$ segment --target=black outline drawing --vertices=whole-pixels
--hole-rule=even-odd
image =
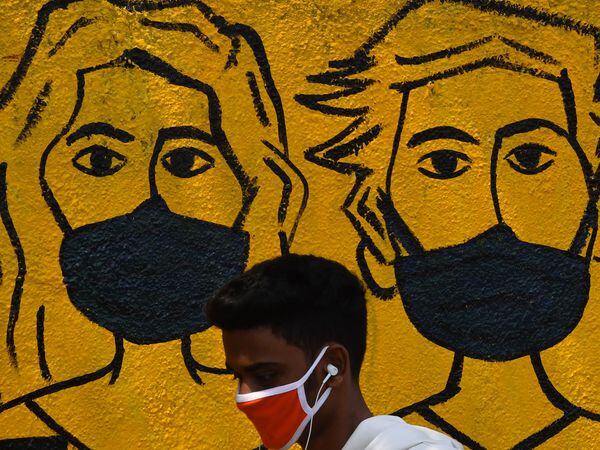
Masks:
[[[25,277],[27,272],[24,252],[17,232],[14,226],[9,210],[7,196],[7,183],[6,179],[7,163],[0,163],[0,215],[4,227],[8,235],[15,254],[18,266],[18,270],[13,289],[10,306],[9,319],[6,332],[6,343],[11,363],[18,368],[18,363],[15,342],[15,329],[19,316],[19,311]]]
[[[52,376],[49,369],[48,364],[46,357],[45,344],[44,334],[45,318],[45,306],[41,305],[38,309],[36,316],[36,327],[38,354],[38,363],[40,370],[41,375],[44,380],[49,381],[52,379]]]
[[[135,13],[145,13],[187,6],[200,13],[230,45],[230,49],[221,48],[194,24],[177,22],[161,22],[142,17],[139,22],[143,26],[169,32],[190,33],[214,54],[226,54],[225,71],[236,69],[243,42],[249,48],[257,68],[257,72],[247,71],[245,75],[249,95],[252,99],[258,122],[266,129],[273,128],[275,139],[261,140],[266,154],[262,159],[264,166],[282,186],[277,218],[279,228],[278,237],[282,253],[288,252],[308,200],[308,185],[302,173],[289,159],[284,113],[280,97],[272,77],[269,63],[260,36],[249,26],[228,21],[199,0],[168,0],[132,2],[125,0],[106,0],[107,4]],[[260,181],[248,174],[231,147],[221,126],[221,107],[216,92],[210,85],[186,75],[164,61],[142,49],[131,48],[125,50],[120,57],[106,63],[77,70],[77,98],[75,108],[68,122],[43,151],[40,162],[39,181],[43,196],[61,230],[65,233],[71,232],[71,227],[45,178],[45,166],[52,148],[69,132],[82,104],[86,73],[113,67],[136,67],[158,75],[171,84],[186,87],[203,93],[209,100],[210,135],[200,136],[218,147],[242,189],[243,199],[242,206],[233,225],[234,229],[242,230],[253,202],[260,188]],[[36,399],[70,388],[86,384],[110,375],[109,384],[115,383],[118,378],[124,355],[123,337],[115,333],[115,352],[111,362],[96,371],[65,380],[54,380],[51,371],[52,361],[47,361],[44,346],[45,309],[42,304],[37,313],[37,336],[40,377],[50,384],[18,397],[0,403],[0,413],[23,403],[43,422],[77,448],[87,448],[77,437],[65,430],[36,403]],[[14,99],[24,81],[44,39],[46,30],[54,12],[65,9],[83,0],[51,0],[40,9],[24,53],[7,83],[0,88],[0,111],[6,108]],[[14,329],[19,317],[19,308],[26,271],[25,256],[8,209],[5,176],[8,163],[2,162],[0,169],[0,215],[16,255],[19,269],[14,285],[6,340],[11,360],[16,368],[18,354],[14,339]],[[53,95],[52,86],[49,81],[38,94],[16,143],[24,143],[34,130]],[[152,197],[159,196],[155,180],[155,169],[162,146],[166,139],[186,136],[198,132],[185,127],[161,130],[152,155],[148,173]],[[181,351],[184,362],[193,381],[203,384],[199,373],[226,374],[226,369],[203,366],[192,356],[190,336],[181,336]],[[73,35],[97,22],[99,17],[80,17],[68,28],[45,56],[50,59],[61,53]],[[94,130],[82,129],[69,137],[70,143],[93,132],[114,135],[125,142],[134,138],[104,124],[94,124]],[[291,209],[292,196],[295,202]]]
[[[47,105],[46,98],[50,95],[52,87],[51,82],[47,82],[42,89],[36,98],[27,116],[26,122],[17,138],[17,144],[23,141],[30,135],[30,130],[36,126],[41,117],[41,114]]]
[[[52,48],[48,53],[48,56],[51,57],[55,55],[60,49],[64,47],[68,40],[79,30],[95,23],[96,19],[90,19],[86,17],[81,17],[74,22],[66,31],[63,35]]]
[[[561,71],[561,63],[552,56],[501,35],[489,35],[464,44],[417,56],[396,56],[396,63],[407,67],[445,59],[497,42],[504,44],[507,49],[554,68],[557,74],[512,61],[508,53],[502,53],[450,68],[419,79],[390,83],[389,88],[403,94],[399,110],[399,117],[384,185],[379,181],[368,182],[375,171],[360,160],[361,151],[379,136],[382,129],[376,120],[367,120],[371,111],[371,107],[345,103],[344,99],[362,94],[363,103],[369,88],[376,83],[369,72],[378,64],[374,51],[401,23],[412,12],[431,3],[456,4],[494,15],[522,18],[541,25],[563,29],[592,39],[596,50],[594,57],[596,68],[600,60],[600,29],[563,16],[500,0],[409,0],[347,59],[330,60],[328,70],[306,77],[308,82],[334,91],[327,93],[305,93],[296,95],[297,103],[326,115],[352,118],[351,124],[325,142],[307,149],[304,156],[307,160],[328,169],[354,177],[354,185],[342,206],[342,210],[355,228],[360,238],[356,251],[357,262],[365,281],[374,295],[384,300],[393,298],[398,292],[397,287],[380,286],[368,268],[366,255],[367,251],[382,265],[394,265],[378,248],[373,239],[388,240],[397,257],[406,251],[411,254],[424,252],[421,245],[395,210],[390,197],[393,162],[399,146],[401,129],[406,117],[409,92],[416,87],[485,67],[495,67],[527,74],[553,81],[559,85],[568,119],[568,130],[553,130],[568,140],[577,154],[585,177],[589,198],[588,205],[576,236],[571,245],[571,252],[578,253],[585,249],[585,261],[589,264],[597,231],[598,177],[576,139],[578,126],[574,95],[566,69]],[[529,357],[542,390],[553,405],[565,413],[560,419],[516,445],[517,449],[533,448],[545,442],[580,417],[599,421],[600,415],[575,405],[558,392],[545,372],[539,352],[534,350]],[[435,413],[431,406],[446,402],[460,391],[464,355],[456,352],[445,389],[417,403],[400,409],[393,414],[400,416],[416,413],[472,449],[483,449],[483,446]],[[513,133],[548,125],[533,121],[525,121],[502,132]],[[495,176],[491,175],[494,204],[499,223],[503,223],[496,190]],[[595,85],[595,102],[600,102],[600,76]],[[589,113],[596,125],[600,126],[598,111]],[[494,154],[498,153],[500,141],[496,140]],[[377,209],[367,203],[370,198]],[[600,139],[597,152],[600,156]],[[390,232],[399,229],[401,233]]]

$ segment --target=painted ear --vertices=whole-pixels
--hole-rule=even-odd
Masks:
[[[288,254],[292,244],[298,227],[299,222],[308,202],[309,188],[305,177],[300,171],[291,161],[285,153],[267,141],[263,141],[264,145],[272,152],[270,156],[265,156],[263,160],[266,166],[280,179],[282,184],[281,191],[281,198],[278,208],[279,237],[281,253]]]
[[[356,203],[355,213],[353,215],[355,226],[363,239],[365,250],[369,250],[373,258],[378,264],[369,263],[368,252],[360,253],[361,249],[359,245],[357,256],[360,265],[369,271],[363,271],[363,276],[366,282],[373,285],[371,289],[375,294],[383,298],[388,298],[395,293],[390,286],[396,286],[394,264],[397,258],[403,255],[422,254],[424,250],[420,242],[413,234],[396,209],[390,195],[378,187],[375,201],[376,207],[368,207],[368,201],[371,196],[371,189],[365,190]],[[374,268],[378,269],[380,276],[376,278]],[[381,279],[385,279],[384,284],[375,280]]]
[[[343,209],[360,236],[360,241],[357,247],[356,254],[357,261],[363,280],[371,292],[380,299],[390,299],[396,294],[396,286],[394,268],[393,263],[396,257],[396,252],[389,238],[385,218],[381,214],[379,192],[375,192],[371,186],[361,187],[362,183],[360,177],[357,181],[358,188],[353,189]]]
[[[238,160],[253,178],[253,183],[258,187],[254,203],[261,205],[256,214],[249,214],[246,224],[253,232],[254,239],[266,242],[275,234],[279,237],[279,253],[287,253],[294,239],[298,225],[308,199],[308,186],[305,178],[289,157],[285,118],[281,99],[271,74],[269,62],[260,36],[250,27],[240,24],[231,24],[220,31],[231,38],[232,44],[224,74],[218,82],[222,84],[222,90],[231,91],[231,85],[240,86],[241,96],[221,95],[222,124]],[[261,165],[257,170],[251,170],[257,164]],[[274,228],[264,223],[273,224]]]
[[[363,280],[369,290],[379,299],[386,300],[392,299],[397,292],[395,278],[394,267],[392,263],[382,262],[376,257],[373,248],[367,240],[363,240],[359,242],[356,251],[356,257],[358,266]]]
[[[281,195],[278,207],[277,220],[280,228],[278,233],[282,255],[288,253],[295,236],[299,222],[307,204],[309,192],[307,181],[299,169],[293,163],[289,157],[285,118],[280,95],[273,80],[268,59],[261,39],[257,32],[249,26],[237,24],[232,27],[242,40],[239,57],[241,61],[245,59],[251,61],[251,69],[246,72],[246,81],[252,98],[256,116],[265,132],[264,137],[261,141],[268,151],[268,155],[263,157],[263,161],[269,169],[281,182]],[[242,51],[245,45],[251,51],[247,52]]]

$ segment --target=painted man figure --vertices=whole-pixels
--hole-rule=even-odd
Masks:
[[[597,425],[598,415],[573,405],[552,386],[539,355],[565,338],[578,325],[589,297],[590,282],[589,267],[597,228],[596,195],[593,160],[599,135],[593,112],[600,93],[594,95],[600,30],[560,16],[495,1],[410,1],[347,59],[331,62],[329,71],[308,77],[309,81],[339,90],[298,96],[299,103],[328,115],[353,118],[352,123],[330,140],[306,151],[306,159],[338,172],[354,175],[356,182],[343,208],[361,237],[356,257],[365,280],[379,298],[390,298],[398,292],[410,321],[424,337],[456,354],[445,390],[396,412],[400,416],[419,417],[472,448],[531,448],[547,441],[560,448],[569,448],[570,436]],[[527,392],[526,399],[514,392],[517,377],[520,392]],[[386,268],[392,272],[386,279],[381,274]]]

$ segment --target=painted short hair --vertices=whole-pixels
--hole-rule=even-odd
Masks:
[[[442,80],[487,67],[528,74],[558,83],[568,108],[574,110],[569,116],[569,132],[575,135],[584,124],[594,137],[594,148],[588,155],[600,156],[600,141],[597,137],[600,125],[600,79],[598,72],[600,41],[600,29],[564,16],[497,0],[410,0],[347,58],[329,61],[328,70],[307,76],[307,80],[318,92],[297,94],[295,99],[302,105],[332,118],[337,124],[345,118],[350,123],[330,138],[305,150],[305,159],[333,171],[355,177],[355,184],[341,207],[361,238],[357,251],[357,260],[366,283],[379,298],[391,298],[396,290],[378,286],[367,267],[364,252],[369,251],[380,264],[390,264],[393,256],[383,254],[376,242],[387,239],[385,218],[379,206],[388,181],[392,148],[377,148],[377,143],[385,128],[381,118],[386,111],[378,111],[378,100],[399,93],[398,110],[401,116],[411,90]],[[431,21],[442,20],[450,13],[460,31],[441,48]],[[586,55],[589,66],[585,76],[577,81],[583,90],[573,91],[573,64],[569,57],[569,49],[573,54]],[[551,29],[569,36],[570,45],[563,41],[544,43],[540,38],[539,28]],[[428,20],[427,31],[432,37],[423,36],[423,45],[414,46],[415,26],[422,26],[425,16]],[[415,47],[420,51],[411,54]],[[575,112],[575,100],[579,111]],[[444,21],[444,26],[453,27]]]

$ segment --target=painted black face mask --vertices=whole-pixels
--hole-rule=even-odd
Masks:
[[[249,246],[249,235],[245,232],[172,213],[160,197],[155,197],[143,203],[131,213],[104,221],[74,229],[65,235],[60,252],[60,261],[66,287],[72,303],[90,320],[134,343],[143,344],[158,343],[180,338],[206,329],[209,325],[203,311],[205,302],[212,293],[230,279],[242,273],[246,265]]]
[[[441,346],[472,358],[496,361],[510,360],[541,351],[554,345],[566,337],[575,327],[581,318],[588,299],[590,284],[589,268],[586,259],[571,252],[520,241],[508,226],[500,224],[463,244],[429,251],[418,250],[414,253],[396,258],[395,269],[398,289],[409,318],[422,335]],[[420,245],[394,210],[402,226],[394,226],[394,234],[409,245]]]

